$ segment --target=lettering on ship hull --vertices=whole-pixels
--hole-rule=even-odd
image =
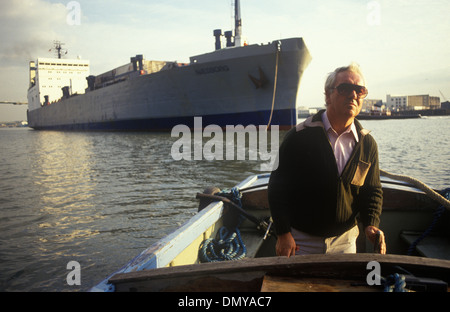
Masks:
[[[223,66],[204,67],[206,68],[197,69],[195,70],[196,74],[202,75],[203,74],[211,74],[221,72],[225,72],[230,70],[228,66],[226,65],[221,65]]]

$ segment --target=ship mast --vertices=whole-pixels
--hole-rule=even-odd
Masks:
[[[68,51],[63,49],[62,50],[62,45],[64,45],[64,43],[62,43],[59,41],[54,41],[54,47],[53,49],[57,51],[56,52],[59,60],[60,58],[61,60],[62,52],[66,52],[63,54],[67,54]],[[48,50],[51,51],[52,49]]]
[[[234,37],[233,35],[233,31],[231,30],[224,33],[226,40],[226,47],[238,47],[242,46],[242,23],[240,5],[240,0],[234,0],[234,18],[235,22]],[[216,50],[221,50],[222,46],[221,38],[223,34],[221,29],[216,29],[213,33],[214,37],[216,38],[215,45]]]
[[[235,32],[234,45],[238,47],[238,46],[242,46],[241,40],[242,32],[242,22],[240,8],[240,2],[239,0],[235,0]]]

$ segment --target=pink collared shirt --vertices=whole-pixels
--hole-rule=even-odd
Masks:
[[[329,121],[327,115],[326,110],[322,115],[322,121],[324,125],[325,130],[329,139],[334,152],[338,169],[339,175],[341,175],[344,168],[351,155],[356,144],[359,140],[356,128],[353,122],[350,127],[340,135],[333,129]]]

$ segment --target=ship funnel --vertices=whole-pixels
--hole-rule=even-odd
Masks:
[[[89,90],[91,91],[95,90],[95,81],[96,77],[93,75],[91,75],[87,77],[86,78],[88,85]]]
[[[234,46],[234,44],[232,40],[233,36],[232,31],[227,31],[223,34],[225,34],[226,40],[226,47],[230,47]]]
[[[63,98],[69,98],[70,96],[70,91],[69,86],[65,86],[63,87],[62,88]]]
[[[240,5],[240,0],[235,0],[234,5],[235,10],[234,15],[235,22],[234,37],[233,35],[233,31],[227,31],[223,34],[226,38],[226,47],[234,47],[232,46],[238,47],[242,46],[242,23]],[[215,49],[217,50],[221,49],[221,41],[222,31],[219,29],[214,30],[214,35],[216,39],[215,44]]]
[[[143,55],[136,55],[136,60],[138,63],[138,67],[140,71],[143,70]]]
[[[215,48],[216,50],[220,50],[222,48],[221,45],[221,41],[222,31],[221,29],[217,29],[213,32],[215,39]]]
[[[132,63],[133,67],[133,71],[137,71],[139,68],[139,70],[143,70],[143,55],[137,55],[134,57],[130,57],[130,62]]]

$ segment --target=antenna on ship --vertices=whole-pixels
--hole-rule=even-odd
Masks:
[[[61,58],[63,52],[65,56],[68,52],[68,51],[62,48],[62,45],[66,44],[59,41],[54,40],[56,41],[52,42],[54,43],[54,48],[49,50],[49,52],[53,50],[56,50],[56,52],[58,59],[62,59]]]

